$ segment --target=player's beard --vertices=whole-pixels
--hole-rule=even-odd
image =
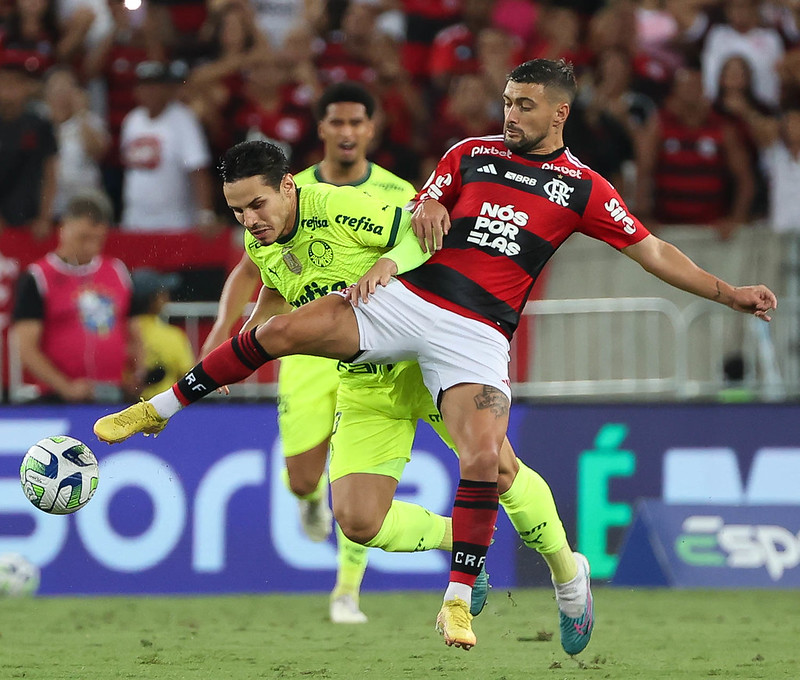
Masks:
[[[519,134],[517,140],[510,140],[507,135],[507,131],[504,132],[504,144],[511,152],[518,154],[525,154],[530,153],[536,149],[546,137],[546,133],[533,138],[529,137],[519,129],[513,130]]]

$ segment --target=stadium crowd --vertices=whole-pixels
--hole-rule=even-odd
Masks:
[[[277,142],[289,153],[294,171],[320,159],[312,104],[326,85],[343,80],[361,81],[381,102],[380,131],[370,158],[419,187],[439,157],[458,139],[499,132],[502,113],[499,96],[507,72],[517,63],[535,57],[564,58],[575,64],[581,91],[564,137],[574,154],[612,180],[638,215],[658,222],[714,224],[724,231],[769,213],[769,173],[792,166],[793,156],[766,150],[759,164],[759,147],[778,142],[792,150],[798,136],[794,112],[800,105],[799,3],[750,0],[576,0],[552,3],[517,0],[5,0],[0,5],[0,226],[46,234],[77,187],[103,186],[114,202],[116,218],[125,230],[179,231],[197,228],[212,234],[231,222],[213,178],[215,159],[234,142],[261,137]]]
[[[379,100],[378,125],[369,158],[418,187],[454,141],[501,132],[503,108],[499,94],[513,65],[535,57],[562,58],[574,63],[580,90],[563,135],[573,154],[613,182],[631,208],[651,229],[663,224],[697,224],[716,229],[722,239],[749,222],[766,221],[776,231],[793,231],[800,223],[793,178],[800,177],[800,3],[795,0],[581,0],[538,2],[531,0],[0,0],[0,253],[8,253],[9,232],[30,234],[31,242],[51,240],[72,195],[88,188],[101,189],[111,198],[117,231],[158,239],[164,234],[200,234],[212,250],[234,221],[225,206],[215,165],[224,150],[243,139],[269,139],[284,149],[295,172],[321,160],[313,105],[327,85],[346,80],[363,83]],[[9,309],[13,280],[21,267],[0,257],[0,295]],[[116,254],[131,268],[124,249]]]

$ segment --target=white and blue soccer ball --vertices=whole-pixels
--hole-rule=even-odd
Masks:
[[[92,497],[98,484],[99,472],[97,460],[91,450],[79,440],[66,436],[53,436],[41,440],[30,448],[23,459],[20,470],[21,484],[26,496],[35,507],[47,513],[60,515],[72,513],[83,507]]]
[[[36,594],[40,583],[40,571],[38,567],[21,555],[14,553],[9,553],[0,556],[0,597],[16,597]]]

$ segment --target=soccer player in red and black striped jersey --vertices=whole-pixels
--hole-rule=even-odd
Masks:
[[[698,267],[678,249],[648,233],[607,181],[576,160],[564,146],[562,132],[576,89],[572,68],[567,63],[540,59],[523,64],[511,72],[503,95],[505,119],[503,136],[466,140],[448,150],[417,199],[412,223],[421,243],[435,253],[424,265],[397,278],[397,266],[383,257],[346,293],[319,298],[286,315],[280,315],[218,347],[169,391],[100,421],[94,426],[105,441],[120,441],[137,432],[159,432],[179,409],[224,385],[242,380],[266,361],[298,352],[356,362],[388,363],[414,357],[460,454],[460,481],[452,513],[453,541],[450,581],[436,623],[447,644],[469,649],[476,643],[469,613],[472,586],[487,554],[497,511],[498,454],[507,428],[511,397],[508,374],[509,342],[536,276],[560,244],[573,232],[582,232],[609,243],[669,284],[767,321],[778,300],[765,285],[734,287]],[[588,562],[576,553],[577,575],[557,590],[564,648],[585,644],[593,623]],[[240,222],[253,233],[290,231],[296,217],[296,194],[292,180],[264,186],[262,194],[242,211]],[[338,216],[356,231],[361,223],[350,214]]]

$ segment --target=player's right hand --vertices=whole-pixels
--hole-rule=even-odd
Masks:
[[[436,200],[429,198],[418,204],[412,216],[411,223],[412,228],[419,241],[421,249],[425,252],[433,253],[441,249],[444,237],[450,230],[450,221],[447,209]]]

